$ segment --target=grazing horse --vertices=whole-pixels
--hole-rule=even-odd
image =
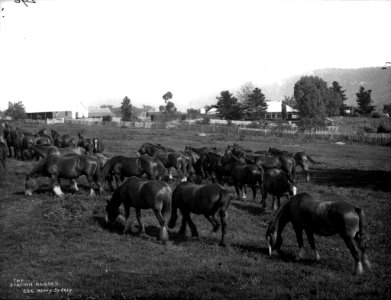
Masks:
[[[355,273],[359,274],[363,273],[363,262],[366,267],[370,268],[370,263],[365,252],[366,250],[366,229],[365,214],[361,208],[344,201],[321,201],[306,193],[300,193],[294,196],[279,209],[275,215],[274,220],[270,223],[266,233],[266,239],[268,243],[270,256],[274,250],[279,251],[283,241],[281,236],[284,228],[288,222],[291,222],[295,231],[299,250],[298,258],[301,259],[304,255],[302,231],[305,230],[311,249],[313,250],[317,260],[320,258],[315,246],[314,234],[325,236],[339,234],[345,242],[355,261]]]
[[[75,179],[85,174],[90,185],[91,191],[90,195],[94,197],[95,193],[92,185],[94,181],[99,189],[100,194],[103,192],[103,185],[101,181],[99,163],[96,158],[88,155],[71,155],[65,156],[51,155],[46,158],[38,162],[38,164],[34,167],[30,173],[26,175],[25,190],[25,195],[32,195],[32,190],[36,184],[33,178],[41,176],[51,177],[52,188],[55,194],[61,197],[64,195],[60,186],[60,178],[72,179],[74,189],[78,192],[78,188]]]
[[[218,184],[196,185],[192,183],[185,182],[178,185],[175,189],[172,196],[172,208],[171,217],[167,227],[171,228],[175,227],[178,218],[177,209],[181,210],[182,218],[182,224],[179,231],[179,235],[185,235],[187,222],[188,223],[193,237],[198,237],[198,232],[196,226],[190,218],[190,213],[199,214],[203,214],[212,225],[214,233],[219,229],[220,225],[216,219],[215,214],[218,213],[220,217],[222,234],[220,244],[221,246],[225,246],[226,224],[227,210],[230,204],[231,196],[229,192]]]
[[[89,138],[84,138],[82,134],[79,131],[78,133],[78,137],[79,139],[77,145],[79,147],[81,147],[85,149],[87,154],[92,154],[94,151],[94,146],[93,141]]]
[[[102,169],[101,176],[104,181],[108,180],[110,189],[113,190],[112,181],[114,175],[117,187],[118,188],[125,177],[135,176],[139,177],[145,174],[150,180],[155,179],[159,177],[164,177],[165,173],[164,171],[164,167],[159,167],[157,160],[147,155],[142,155],[138,157],[115,156],[108,160]]]
[[[72,148],[73,147],[60,148],[55,146],[39,145],[30,144],[31,149],[36,153],[36,159],[39,160],[39,157],[47,158],[50,155],[61,155],[76,154],[81,155],[86,153],[84,149],[80,147]]]
[[[141,209],[152,209],[157,219],[158,219],[161,230],[159,237],[163,242],[169,240],[166,223],[171,210],[171,202],[172,190],[168,184],[159,180],[148,180],[135,177],[129,177],[113,194],[110,201],[107,201],[106,212],[106,223],[111,223],[116,220],[120,213],[118,208],[122,203],[125,211],[126,224],[124,229],[124,233],[130,232],[130,208],[134,206],[139,226],[139,234],[143,233],[145,229],[141,219]]]
[[[256,198],[256,185],[258,184],[261,192],[263,195],[263,182],[264,172],[263,168],[253,164],[247,164],[233,154],[230,148],[227,149],[222,160],[230,166],[230,174],[237,194],[239,198],[246,199],[246,193],[242,190],[248,185],[252,189],[253,195],[253,202]],[[240,197],[240,192],[243,195]]]
[[[167,170],[169,174],[169,178],[172,179],[172,177],[170,169],[171,167],[175,168],[175,169],[182,179],[182,181],[187,181],[186,174],[186,163],[182,154],[176,151],[169,152],[164,150],[160,147],[149,143],[145,143],[139,148],[138,155],[148,154],[150,156],[161,161]]]
[[[283,150],[280,150],[276,148],[271,147],[267,150],[275,156],[282,156],[280,155],[291,157],[295,160],[296,166],[301,166],[301,167],[304,172],[306,176],[306,181],[309,182],[310,180],[309,166],[309,162],[313,163],[314,164],[319,164],[319,163],[315,161],[308,155],[303,151],[297,152],[293,154]]]
[[[273,169],[269,169],[265,171],[264,175],[262,200],[261,203],[264,209],[266,206],[266,200],[268,192],[273,196],[272,209],[277,210],[280,206],[280,198],[283,196],[287,196],[288,198],[296,194],[297,189],[293,180],[287,173],[280,169],[275,168]]]

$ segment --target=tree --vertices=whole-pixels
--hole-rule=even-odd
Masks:
[[[131,121],[131,120],[133,116],[132,105],[130,100],[126,95],[121,104],[122,121]]]
[[[155,110],[156,109],[152,106],[148,105],[142,105],[142,110],[146,112],[154,112]]]
[[[282,102],[291,107],[296,109],[297,105],[296,101],[294,97],[295,96],[288,96],[284,95],[284,100]]]
[[[162,105],[159,106],[159,111],[161,112],[165,112],[166,111],[166,107]]]
[[[329,100],[329,90],[325,81],[320,78],[316,76],[304,76],[294,85],[294,97],[297,104],[297,108],[300,112],[302,117],[316,120],[316,122],[320,122],[327,115],[327,111],[326,107]]]
[[[166,107],[166,112],[169,113],[173,113],[177,111],[177,109],[174,104],[173,102],[169,101],[168,100]]]
[[[189,108],[188,110],[187,108],[187,113],[190,119],[194,118],[200,115],[200,111],[199,109]]]
[[[220,92],[220,97],[217,97],[218,102],[214,106],[222,117],[228,120],[236,120],[241,119],[242,115],[243,115],[242,108],[242,107],[238,101],[238,99],[231,94],[228,90]]]
[[[357,98],[356,101],[358,105],[358,112],[363,115],[369,115],[375,108],[375,106],[370,104],[372,103],[371,94],[372,90],[364,90],[366,89],[362,86],[361,85],[358,93],[356,93]]]
[[[163,95],[162,97],[164,100],[166,104],[168,100],[172,99],[173,96],[171,92],[169,91]]]
[[[265,96],[259,88],[255,88],[247,97],[246,103],[242,104],[244,113],[245,114],[247,119],[253,120],[257,120],[263,117],[267,109],[267,105]]]
[[[248,82],[244,84],[243,84],[236,93],[236,96],[239,102],[242,103],[246,103],[250,94],[252,94],[253,90],[255,89],[255,86],[251,83],[253,82]]]
[[[282,119],[284,122],[287,118],[287,111],[286,104],[283,100],[281,106],[281,111]]]
[[[22,101],[18,101],[18,102],[11,103],[10,101],[8,104],[8,109],[3,113],[7,116],[10,116],[13,120],[17,120],[25,118],[26,114],[25,108],[23,103]]]
[[[387,114],[391,115],[391,104],[387,104],[383,105],[383,112],[385,113],[389,113]]]
[[[332,88],[335,93],[339,94],[341,98],[340,98],[342,102],[340,108],[340,115],[343,115],[345,110],[348,109],[348,106],[343,102],[347,100],[347,98],[345,94],[346,90],[343,90],[339,83],[337,81],[333,81],[332,84]]]
[[[326,103],[326,112],[328,116],[335,116],[340,115],[343,110],[343,104],[342,95],[333,88],[335,87],[331,87],[330,86],[329,91],[328,99]]]

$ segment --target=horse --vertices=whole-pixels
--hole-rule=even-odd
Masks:
[[[79,155],[86,154],[86,153],[84,149],[80,147],[72,148],[73,147],[60,148],[55,146],[39,145],[30,144],[31,149],[36,153],[36,160],[39,160],[39,157],[47,158],[50,155],[62,155],[75,154]]]
[[[304,172],[306,176],[306,181],[309,182],[310,180],[309,166],[309,162],[313,163],[314,164],[319,164],[319,162],[314,161],[312,158],[303,151],[301,151],[294,153],[290,153],[286,151],[277,149],[278,148],[269,147],[268,152],[269,152],[275,156],[282,156],[280,155],[288,156],[294,159],[296,164],[296,166],[300,166]]]
[[[314,234],[325,236],[330,236],[338,233],[342,238],[350,251],[355,261],[355,274],[363,274],[363,264],[369,269],[371,266],[366,253],[366,221],[364,211],[359,207],[344,201],[339,200],[333,201],[321,201],[313,197],[307,193],[300,193],[294,196],[279,209],[276,213],[273,221],[270,222],[266,232],[266,239],[268,243],[269,255],[272,255],[272,251],[279,251],[283,241],[281,236],[284,228],[288,222],[292,223],[296,236],[299,249],[298,258],[302,259],[304,255],[302,231],[305,230],[310,245],[318,261],[320,257],[315,246]]]
[[[13,147],[14,152],[13,152],[15,160],[16,159],[22,159],[22,142],[24,134],[18,130],[10,130],[7,135],[6,141],[8,148],[9,155],[10,159],[12,156],[12,152],[11,147]]]
[[[79,131],[78,133],[78,137],[79,139],[77,145],[79,147],[81,147],[85,149],[87,154],[92,154],[94,151],[94,146],[93,141],[89,138],[84,138],[82,134]]]
[[[140,155],[147,154],[152,157],[161,161],[167,170],[169,174],[169,178],[172,179],[170,168],[174,167],[177,172],[182,179],[182,181],[187,181],[186,174],[186,163],[182,154],[176,151],[170,152],[164,150],[158,146],[154,145],[150,143],[144,143],[140,148],[137,153]]]
[[[61,136],[58,132],[52,129],[51,128],[51,133],[53,140],[53,145],[60,148],[71,147],[76,147],[76,143],[75,139],[68,134],[65,134]]]
[[[189,150],[198,153],[200,155],[201,155],[208,152],[216,152],[217,150],[217,148],[215,147],[200,147],[198,148],[190,146],[185,146],[185,151]]]
[[[179,184],[174,190],[172,197],[172,206],[171,217],[167,227],[174,228],[178,218],[177,209],[181,210],[182,218],[182,224],[178,233],[180,235],[185,235],[187,222],[188,223],[193,237],[199,237],[196,226],[190,218],[190,213],[199,214],[203,214],[213,227],[213,231],[216,233],[220,226],[215,216],[218,212],[221,222],[221,229],[222,233],[221,238],[220,245],[225,247],[226,224],[227,212],[232,197],[228,191],[218,184],[197,185],[189,182],[185,182]]]
[[[126,224],[124,229],[124,233],[130,232],[130,208],[134,206],[139,226],[139,234],[143,233],[145,229],[141,219],[141,209],[152,209],[159,223],[161,229],[159,237],[161,241],[166,241],[169,239],[165,221],[167,220],[171,210],[171,202],[172,190],[168,184],[159,180],[148,180],[135,177],[130,177],[113,193],[110,201],[107,201],[106,210],[106,223],[111,223],[116,220],[120,213],[118,208],[122,203],[125,211]]]
[[[7,151],[7,146],[3,137],[4,136],[0,136],[0,167],[1,165],[3,169],[6,169]]]
[[[105,151],[105,146],[102,141],[99,141],[101,140],[95,137],[92,138],[93,148],[93,153],[103,153],[104,149]]]
[[[229,170],[224,167],[222,161],[223,157],[220,155],[216,153],[212,152],[206,152],[200,156],[200,165],[202,177],[205,179],[210,178],[213,184],[216,180],[221,184],[224,184],[224,178],[227,174],[229,177]]]
[[[294,180],[287,173],[280,169],[275,168],[266,170],[264,174],[263,189],[262,199],[261,203],[263,208],[267,207],[266,206],[266,200],[268,192],[273,196],[272,209],[277,210],[280,206],[280,198],[283,196],[287,196],[288,198],[296,194],[297,189],[295,185]]]
[[[25,189],[25,195],[32,195],[32,190],[36,184],[33,178],[41,176],[50,177],[53,191],[58,196],[63,197],[64,195],[60,186],[60,178],[72,179],[73,187],[78,192],[78,188],[75,179],[85,174],[90,185],[91,190],[90,195],[94,197],[95,192],[92,186],[93,182],[95,182],[99,189],[99,193],[103,193],[103,185],[101,181],[99,163],[96,158],[88,155],[69,155],[67,156],[51,155],[46,158],[38,162],[38,164],[33,168],[29,174],[26,174]]]
[[[224,155],[223,160],[226,163],[230,166],[230,174],[237,194],[240,200],[240,193],[242,193],[241,199],[246,199],[246,195],[243,189],[248,185],[252,189],[253,195],[253,202],[256,198],[256,185],[258,184],[261,192],[263,195],[263,182],[264,172],[263,168],[253,164],[247,164],[241,160],[232,153],[230,148],[227,148]]]
[[[109,183],[110,189],[113,190],[112,181],[113,174],[116,181],[117,189],[121,183],[124,179],[124,177],[128,177],[135,176],[139,177],[146,174],[149,180],[156,179],[160,176],[159,175],[163,178],[165,174],[164,170],[164,166],[159,166],[157,160],[154,159],[147,155],[142,155],[137,157],[114,156],[106,162],[102,169],[101,176],[104,181],[108,179]]]

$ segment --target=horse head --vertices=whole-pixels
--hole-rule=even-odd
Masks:
[[[269,256],[272,256],[272,253],[275,251],[279,251],[283,241],[281,235],[278,235],[277,230],[273,221],[270,221],[268,225],[268,227],[266,231],[266,240],[268,244]]]

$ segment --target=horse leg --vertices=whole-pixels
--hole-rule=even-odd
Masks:
[[[188,213],[186,217],[188,223],[192,234],[192,237],[196,237],[198,238],[199,236],[196,226],[193,221],[192,221],[190,217],[190,213]]]
[[[315,241],[313,232],[308,229],[305,229],[305,230],[307,237],[309,243],[311,248],[314,252],[315,257],[318,261],[320,260],[320,256],[317,250],[315,245]]]
[[[141,209],[137,209],[136,207],[135,212],[136,210],[136,215],[139,226],[139,234],[141,234],[145,233],[145,228],[143,222],[142,224],[141,215]]]
[[[73,189],[75,192],[79,192],[79,189],[77,183],[75,179],[71,179],[71,185]]]
[[[186,213],[182,210],[181,209],[182,218],[182,222],[179,232],[178,230],[178,235],[183,235],[183,237],[186,233],[186,230],[187,220],[185,216]]]
[[[253,200],[255,203],[256,197],[256,185],[251,185],[251,189],[253,194]]]
[[[366,242],[365,238],[357,233],[354,239],[357,243],[361,251],[361,260],[368,269],[371,269],[371,264],[367,256],[366,251]]]
[[[298,226],[294,226],[293,225],[296,236],[298,246],[299,250],[296,259],[299,260],[304,259],[305,251],[303,247],[303,228],[302,228]]]
[[[213,232],[217,232],[218,228],[219,230],[220,225],[216,219],[214,214],[210,215],[208,215],[204,214],[205,218],[212,224],[213,228]]]
[[[167,230],[166,225],[166,221],[163,216],[161,212],[161,210],[155,209],[154,208],[154,213],[159,222],[160,228],[161,226],[161,231],[159,237],[159,239],[163,241],[164,242],[169,240],[167,239],[169,239]]]
[[[353,238],[345,234],[341,234],[341,236],[351,253],[355,261],[355,274],[359,274],[359,275],[363,273],[363,268],[360,255],[360,251],[355,242]]]
[[[64,194],[61,189],[60,184],[59,178],[55,175],[51,175],[52,187],[54,192],[57,196],[62,197],[64,196]]]
[[[131,228],[130,213],[130,207],[125,207],[125,217],[126,221],[125,226],[123,232],[123,234],[127,234],[127,233],[131,232]]]
[[[261,205],[262,203],[262,208],[265,209],[266,207],[266,203],[267,193],[264,188],[263,190],[262,188],[261,192],[262,194]]]
[[[93,188],[93,178],[90,174],[89,176],[86,176],[90,186],[90,195],[91,197],[95,196],[95,192]]]
[[[226,229],[227,226],[226,221],[227,214],[226,211],[221,209],[219,212],[220,217],[221,221],[221,227],[222,235],[221,240],[219,244],[221,246],[225,247],[226,245],[225,241]]]

